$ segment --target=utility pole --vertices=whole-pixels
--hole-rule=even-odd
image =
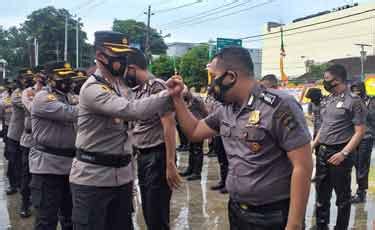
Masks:
[[[77,19],[76,28],[76,68],[79,68],[79,24],[80,18]]]
[[[361,49],[360,53],[361,57],[360,55],[361,67],[361,80],[363,81],[365,77],[364,64],[366,62],[367,58],[367,52],[365,51],[365,47],[372,47],[372,45],[366,44],[355,44],[355,45],[360,47]]]
[[[65,22],[65,37],[64,52],[64,60],[66,63],[67,59],[67,55],[68,39],[68,16],[66,13]]]
[[[145,53],[149,63],[150,63],[151,58],[150,45],[150,24],[151,16],[152,16],[155,14],[151,12],[151,5],[148,6],[148,11],[143,13],[147,15],[147,27],[146,31],[145,48]]]
[[[38,66],[38,54],[39,52],[38,47],[39,49],[38,45],[38,41],[37,38],[34,38],[34,56],[35,66]]]
[[[59,59],[59,42],[57,39],[56,44],[56,52],[55,50],[56,54],[56,60],[58,63]]]

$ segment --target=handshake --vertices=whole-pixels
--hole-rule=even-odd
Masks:
[[[171,97],[176,98],[181,98],[182,96],[183,91],[185,87],[182,77],[179,75],[173,75],[166,83],[166,84],[168,88],[168,92]]]

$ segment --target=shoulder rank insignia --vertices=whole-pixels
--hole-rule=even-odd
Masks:
[[[336,108],[342,108],[343,106],[343,102],[341,101],[339,101],[336,106]]]
[[[47,97],[48,101],[56,101],[57,99],[55,95],[53,94],[48,94]]]
[[[100,89],[104,92],[110,92],[111,90],[108,86],[104,85],[100,85]]]
[[[6,105],[10,105],[11,103],[11,98],[10,97],[6,97],[4,100],[4,102]]]
[[[278,96],[275,94],[271,93],[267,91],[264,91],[261,95],[261,97],[259,98],[261,98],[263,102],[273,107],[274,107],[278,104],[280,100],[279,96]]]
[[[255,125],[259,123],[260,119],[260,111],[258,110],[253,110],[255,111],[251,111],[250,114],[247,124],[247,126]]]

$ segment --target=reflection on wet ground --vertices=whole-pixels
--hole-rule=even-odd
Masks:
[[[228,225],[227,210],[227,204],[228,196],[210,190],[209,188],[217,182],[219,178],[218,164],[216,158],[211,158],[205,157],[204,162],[204,166],[201,181],[189,182],[185,182],[179,191],[174,191],[171,206],[171,225],[172,229],[185,230],[189,229],[208,230],[225,230],[229,229]],[[3,175],[0,179],[0,230],[6,229],[19,230],[27,230],[32,229],[32,218],[24,220],[19,218],[18,213],[20,202],[20,198],[18,194],[10,197],[6,196],[4,191],[6,187],[5,166],[5,160],[0,160],[0,174]],[[362,230],[369,230],[373,229],[372,223],[375,218],[375,197],[373,193],[369,195],[367,204],[353,205],[352,209],[350,225],[351,229]],[[313,186],[312,188],[306,218],[307,229],[312,230],[315,223],[315,218],[313,218],[315,193]],[[140,207],[140,197],[138,191],[135,198],[136,210],[134,217],[136,229],[146,229],[144,223],[142,213]],[[187,160],[187,153],[180,153],[178,164],[180,169],[186,168]],[[334,204],[335,198],[333,196],[331,212],[331,227],[336,220],[336,208]],[[374,186],[371,190],[375,190],[374,180],[369,183]],[[0,145],[1,150],[3,145]]]

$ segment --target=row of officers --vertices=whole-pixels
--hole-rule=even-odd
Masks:
[[[350,210],[350,175],[353,155],[365,133],[367,109],[361,98],[351,93],[347,87],[345,68],[339,65],[330,66],[324,73],[324,86],[332,94],[321,102],[322,125],[311,145],[312,140],[300,104],[292,97],[276,89],[267,89],[255,80],[252,60],[247,50],[239,47],[226,47],[213,57],[207,68],[214,80],[210,90],[212,97],[222,104],[213,108],[206,118],[207,111],[196,112],[193,108],[201,108],[190,101],[181,76],[175,75],[166,82],[155,78],[147,71],[147,59],[140,50],[130,47],[124,34],[108,31],[95,32],[96,68],[80,88],[79,95],[71,95],[71,87],[75,74],[70,67],[57,63],[47,64],[42,72],[36,75],[22,74],[18,79],[18,86],[9,98],[3,100],[4,111],[12,110],[6,141],[6,154],[10,163],[9,174],[16,174],[19,168],[23,168],[23,173],[31,175],[31,182],[23,181],[21,192],[24,201],[21,214],[27,216],[29,204],[28,184],[31,191],[31,198],[35,213],[34,230],[55,230],[59,220],[62,229],[93,230],[132,229],[134,172],[133,155],[137,152],[137,169],[144,218],[148,229],[169,229],[170,202],[173,189],[180,187],[181,179],[176,168],[175,144],[176,122],[190,141],[199,143],[210,137],[220,137],[229,163],[225,186],[229,194],[228,210],[230,229],[291,230],[303,229],[306,207],[309,196],[313,163],[311,150],[317,148],[317,190],[316,209],[318,229],[328,229],[330,201],[332,190],[336,192],[339,211],[335,229],[342,230],[348,229]],[[22,166],[12,164],[20,154],[24,158]],[[20,185],[10,180],[10,193]],[[30,75],[36,79],[35,85],[31,86]],[[30,142],[25,143],[25,135]],[[193,157],[192,162],[200,160]]]

